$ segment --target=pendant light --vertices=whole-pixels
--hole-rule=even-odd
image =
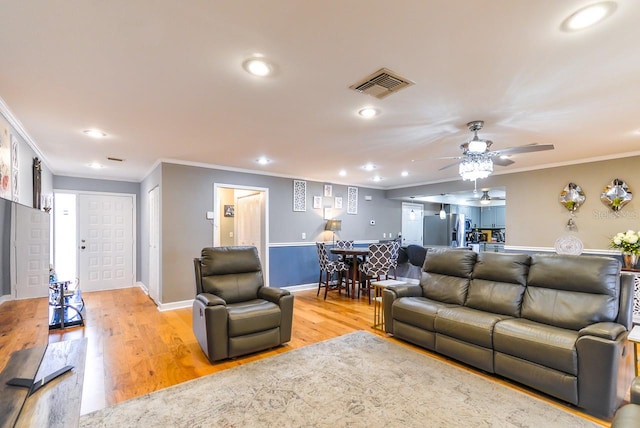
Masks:
[[[439,214],[440,219],[446,219],[446,213],[444,209],[444,205],[445,204],[441,203],[441,209],[439,213]]]

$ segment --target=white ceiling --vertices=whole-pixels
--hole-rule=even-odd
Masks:
[[[566,33],[559,29],[564,18],[594,0],[321,0],[242,0],[112,0],[106,1],[16,0],[0,2],[0,59],[0,96],[24,127],[55,174],[123,180],[142,180],[159,159],[229,167],[328,182],[385,188],[458,179],[457,168],[439,169],[452,161],[438,158],[459,155],[459,145],[471,137],[465,124],[473,119],[486,121],[480,136],[494,141],[493,150],[534,143],[555,144],[555,151],[514,155],[515,165],[494,168],[497,174],[572,162],[640,154],[640,24],[640,1],[618,0],[618,8],[608,20],[582,32]],[[414,81],[414,85],[382,100],[347,89],[351,84],[384,66]],[[242,61],[259,52],[277,64],[276,75],[266,78],[253,77],[242,70]],[[381,116],[365,121],[355,113],[365,105],[379,108]],[[109,135],[103,140],[92,140],[81,131],[97,127]],[[254,161],[265,154],[273,162],[261,167]],[[368,161],[378,166],[372,173],[360,168]],[[107,166],[97,171],[86,166],[97,161]],[[106,161],[107,156],[126,159],[122,164]],[[378,184],[371,180],[376,173],[384,178]],[[347,170],[347,177],[338,176],[339,169]]]

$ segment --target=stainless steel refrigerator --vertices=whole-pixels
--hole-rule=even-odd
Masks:
[[[464,220],[460,215],[453,213],[447,213],[446,219],[442,219],[437,215],[425,216],[423,226],[423,242],[424,246],[451,246],[456,247],[465,246]]]

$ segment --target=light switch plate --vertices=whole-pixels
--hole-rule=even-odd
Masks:
[[[206,219],[209,220],[213,220],[214,218],[214,212],[212,211],[207,211],[206,214]]]

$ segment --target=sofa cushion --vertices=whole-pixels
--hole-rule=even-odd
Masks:
[[[578,337],[578,332],[535,322],[530,320],[513,318],[498,322],[494,328],[493,342],[495,351],[516,357],[570,374],[574,375],[578,374],[577,354],[575,344]]]
[[[228,333],[229,337],[235,337],[265,331],[280,326],[281,318],[281,310],[277,304],[261,299],[246,301],[227,305],[228,317]]]
[[[449,250],[437,250],[429,249],[426,256],[420,281],[420,284],[423,290],[423,296],[436,301],[460,305],[464,304],[469,284],[470,276],[476,261],[477,254],[471,251]]]
[[[440,309],[452,306],[421,297],[404,297],[395,300],[392,306],[392,313],[393,319],[428,331],[435,332],[434,323],[436,315]]]
[[[480,253],[472,274],[472,279],[469,286],[465,305],[472,308],[499,314],[503,314],[515,317],[519,317],[524,292],[530,263],[530,256],[522,254],[509,254],[485,252]]]
[[[497,322],[509,318],[508,316],[481,311],[466,307],[448,307],[439,310],[435,321],[435,331],[448,336],[489,349],[493,348],[493,328]]]
[[[620,261],[607,257],[585,256],[532,255],[526,290],[523,299],[521,317],[555,326],[577,330],[594,323],[615,321],[618,313],[620,286]]]

